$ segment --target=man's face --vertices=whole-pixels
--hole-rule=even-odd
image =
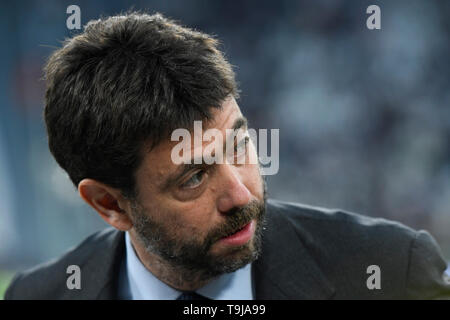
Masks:
[[[232,272],[256,259],[260,251],[265,208],[265,185],[260,173],[258,164],[252,164],[247,161],[249,157],[256,157],[256,150],[250,139],[238,135],[237,139],[231,140],[235,147],[247,142],[244,153],[239,154],[247,158],[244,164],[230,159],[221,164],[175,164],[171,159],[172,148],[179,142],[165,141],[161,143],[145,156],[142,164],[136,174],[136,183],[139,194],[133,204],[132,217],[134,229],[137,238],[149,253],[156,254],[173,266],[181,267],[188,271],[199,272],[206,277],[214,276],[226,272]],[[224,102],[221,109],[214,109],[212,120],[203,123],[203,131],[214,127],[222,133],[224,143],[229,140],[225,129],[242,129],[246,132],[246,122],[235,100],[231,98]],[[199,145],[194,145],[194,133],[192,133],[192,142],[188,153],[192,159],[202,153],[211,141],[204,141]]]

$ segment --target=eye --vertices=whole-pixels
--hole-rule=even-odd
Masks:
[[[194,188],[200,185],[204,179],[206,172],[205,170],[201,170],[191,176],[192,177],[181,185],[181,188],[187,188],[185,189]]]

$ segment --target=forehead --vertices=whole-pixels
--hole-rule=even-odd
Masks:
[[[174,164],[171,159],[172,148],[177,145],[180,141],[171,141],[169,137],[167,140],[160,143],[144,156],[143,160],[136,174],[136,179],[139,186],[142,180],[153,182],[145,188],[153,188],[164,183],[165,179],[176,170],[179,165]],[[232,128],[234,121],[242,115],[241,111],[234,98],[231,97],[224,102],[221,108],[214,109],[212,112],[212,118],[208,121],[202,121],[202,127],[203,131],[214,128],[222,132],[224,137],[226,133],[226,129]],[[194,134],[191,132],[192,136],[191,143],[193,149]],[[210,143],[209,141],[203,141],[203,145]]]

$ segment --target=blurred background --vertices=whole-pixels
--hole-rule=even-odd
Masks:
[[[48,150],[42,111],[45,84],[41,79],[44,62],[59,42],[81,31],[66,29],[67,7],[73,4],[80,6],[82,25],[101,16],[117,14],[132,8],[160,12],[187,25],[215,35],[222,41],[222,49],[234,67],[243,92],[239,103],[252,128],[280,128],[280,168],[277,175],[267,177],[270,196],[277,199],[348,210],[366,215],[398,220],[411,227],[430,231],[438,241],[446,258],[450,260],[450,1],[308,1],[286,0],[231,1],[207,0],[131,1],[25,1],[0,3],[1,72],[0,80],[0,297],[14,273],[61,254],[93,232],[108,226],[80,198],[64,172],[59,168]],[[368,30],[366,9],[371,3],[381,7],[381,30]]]

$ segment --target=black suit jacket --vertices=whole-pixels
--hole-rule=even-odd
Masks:
[[[434,239],[426,231],[416,231],[400,224],[382,219],[375,219],[339,210],[331,210],[292,203],[269,200],[267,206],[267,227],[264,234],[262,255],[252,266],[255,299],[417,299],[450,298],[450,283],[444,272],[446,264]],[[91,236],[78,246],[59,258],[17,275],[6,292],[5,299],[116,299],[118,291],[118,277],[120,265],[124,258],[124,233],[113,229],[107,229]],[[68,265],[78,265],[81,270],[81,290],[69,290],[65,283],[69,276],[66,272]],[[369,265],[377,265],[380,269],[381,289],[368,289],[367,280],[371,274],[366,273]]]

